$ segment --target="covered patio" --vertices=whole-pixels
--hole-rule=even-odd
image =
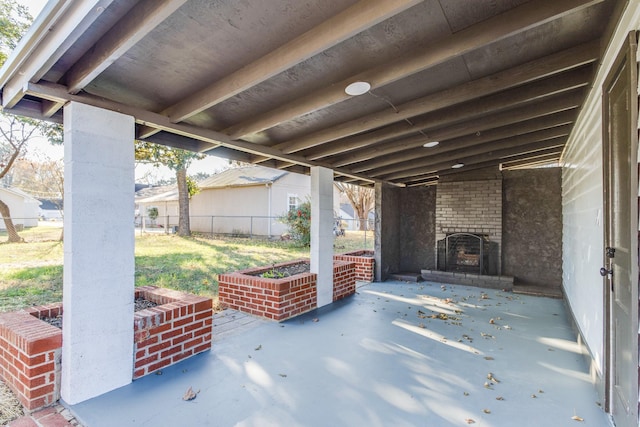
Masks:
[[[524,426],[560,426],[581,425],[602,427],[611,425],[591,381],[583,347],[577,343],[562,300],[513,294],[509,292],[427,282],[413,283],[390,281],[359,286],[357,294],[333,305],[283,323],[258,320],[232,311],[222,312],[213,320],[217,335],[213,350],[99,397],[70,406],[79,421],[90,427],[179,425],[184,426],[457,426],[470,425],[499,427]],[[182,398],[190,387],[198,396],[188,402]],[[585,420],[576,423],[574,416]]]
[[[126,417],[127,399],[150,410],[135,415],[144,417],[162,413],[181,401],[187,381],[202,393],[182,407],[203,422],[228,412],[228,423],[324,423],[422,424],[423,417],[441,424],[521,425],[534,417],[555,417],[542,425],[570,424],[574,415],[601,426],[606,418],[594,404],[597,399],[620,427],[638,427],[638,38],[640,3],[636,0],[423,0],[280,0],[276,1],[140,0],[51,0],[0,72],[3,111],[65,124],[65,219],[64,304],[61,397],[83,417]],[[324,310],[332,302],[333,180],[376,188],[375,278],[424,277],[433,282],[527,289],[563,296],[563,300],[521,300],[506,292],[472,290],[467,301],[438,285],[412,290],[396,282],[370,285],[342,306],[303,323],[269,324],[219,342],[213,352],[160,375],[131,383],[134,264],[133,218],[134,138],[311,176],[311,270],[318,275],[317,307]],[[426,288],[437,293],[425,299],[419,296]],[[432,308],[447,319],[428,317]],[[575,412],[566,403],[576,397]],[[488,371],[501,381],[492,385]]]

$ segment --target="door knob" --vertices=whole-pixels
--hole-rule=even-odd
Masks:
[[[604,277],[608,275],[613,275],[613,270],[606,269],[605,267],[604,267],[600,269],[600,275]]]

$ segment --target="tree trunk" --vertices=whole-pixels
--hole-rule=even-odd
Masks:
[[[1,199],[0,201],[0,214],[3,218],[4,222],[8,235],[8,240],[6,241],[13,243],[24,242],[24,240],[19,236],[11,219],[10,210],[9,206],[5,204]]]
[[[355,209],[355,214],[359,221],[359,231],[365,231],[366,229],[366,221],[367,221],[365,213],[360,209]]]
[[[178,236],[191,236],[190,226],[189,209],[189,196],[187,182],[187,172],[186,168],[181,168],[176,171],[176,175],[178,191],[179,218],[178,229]]]

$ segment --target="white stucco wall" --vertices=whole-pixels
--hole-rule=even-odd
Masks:
[[[563,174],[563,285],[569,306],[594,360],[594,364],[600,375],[603,371],[603,362],[604,340],[603,332],[604,318],[604,297],[603,280],[598,271],[603,263],[604,240],[603,221],[603,186],[601,90],[605,78],[626,38],[629,31],[640,28],[640,7],[638,1],[632,1],[616,31],[613,41],[608,47],[591,92],[583,108],[569,140],[563,157],[564,165]]]

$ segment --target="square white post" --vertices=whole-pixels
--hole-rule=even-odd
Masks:
[[[134,117],[78,103],[69,103],[64,110],[64,237],[63,332],[61,396],[66,403],[75,404],[130,383],[132,379],[133,364],[134,235]]]
[[[317,306],[321,307],[333,302],[333,223],[334,219],[333,204],[333,170],[321,167],[311,167],[311,174],[311,272],[317,273]]]

